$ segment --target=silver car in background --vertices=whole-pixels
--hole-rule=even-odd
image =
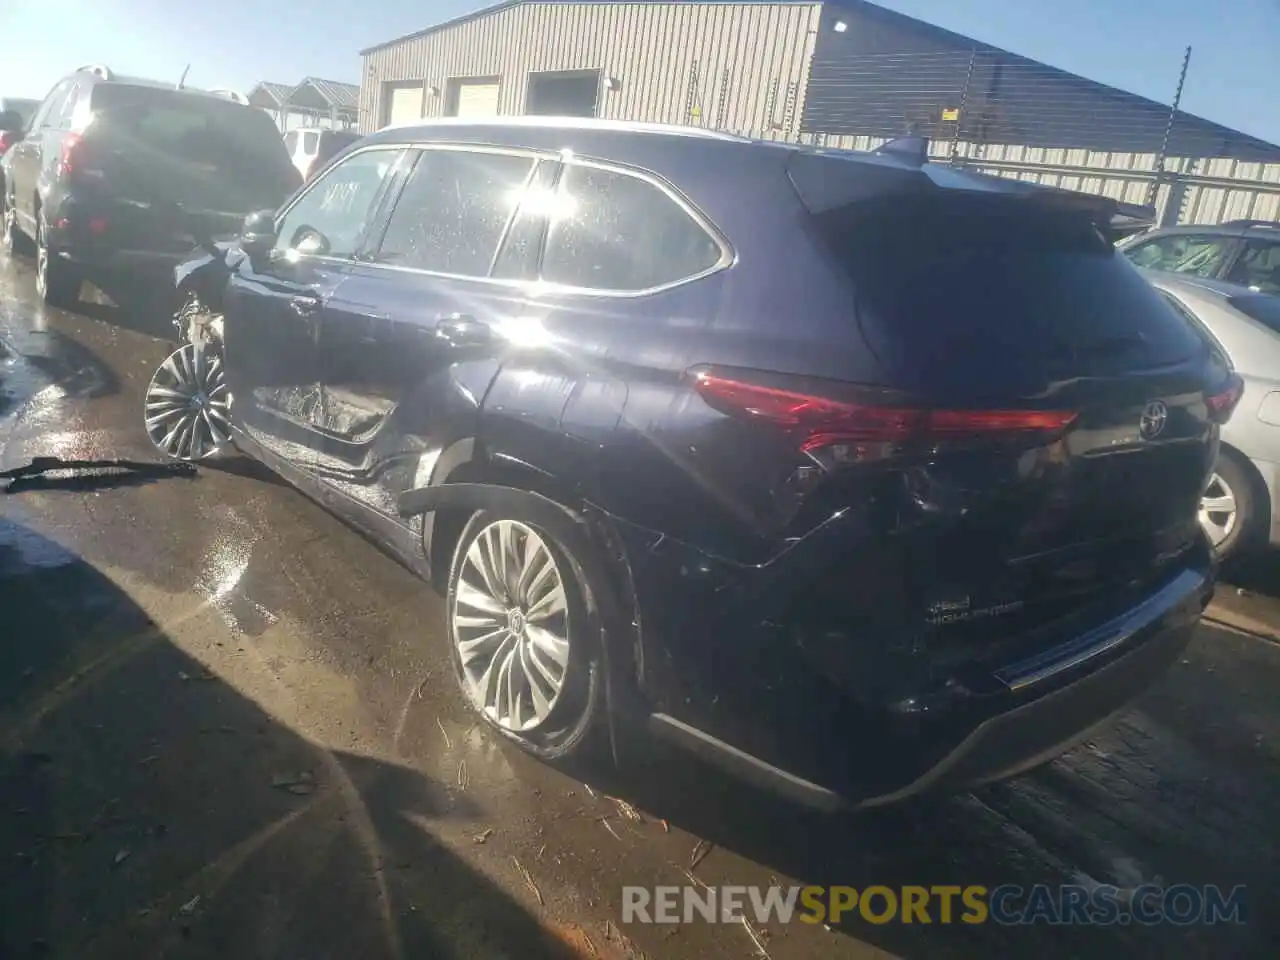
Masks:
[[[1230,421],[1222,428],[1219,461],[1201,504],[1200,519],[1207,536],[1221,557],[1238,556],[1262,546],[1280,544],[1280,298],[1237,285],[1144,270],[1141,271],[1172,305],[1226,353],[1244,382],[1244,393]]]

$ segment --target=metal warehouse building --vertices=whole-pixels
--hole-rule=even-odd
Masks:
[[[538,114],[579,115],[706,126],[752,136],[864,148],[913,130],[932,137],[936,153],[994,172],[1143,202],[1161,170],[1158,205],[1171,220],[1209,221],[1242,217],[1280,220],[1280,147],[1228,128],[858,0],[838,2],[547,2],[512,0],[364,50],[358,124],[364,131],[420,117]]]

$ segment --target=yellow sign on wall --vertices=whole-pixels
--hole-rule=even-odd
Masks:
[[[960,112],[959,108],[944,108],[942,111],[942,120],[946,122],[958,121]]]

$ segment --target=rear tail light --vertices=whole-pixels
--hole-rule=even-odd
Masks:
[[[63,139],[56,173],[60,176],[67,176],[76,172],[83,160],[85,145],[83,135],[71,131]]]
[[[695,388],[708,404],[724,413],[773,425],[786,431],[801,451],[821,461],[858,462],[881,459],[907,449],[935,448],[974,441],[1025,438],[1047,439],[1064,431],[1078,418],[1075,411],[1027,409],[940,409],[909,403],[899,394],[885,390],[750,371],[705,368],[695,371]]]
[[[1206,397],[1206,405],[1209,417],[1213,422],[1220,424],[1227,423],[1242,398],[1244,387],[1243,381],[1237,373],[1230,376],[1227,386],[1219,392]]]
[[[0,131],[0,155],[3,155],[16,141],[14,135],[7,131]]]

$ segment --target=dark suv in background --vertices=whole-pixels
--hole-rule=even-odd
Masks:
[[[618,717],[640,717],[657,733],[813,804],[878,804],[933,787],[959,787],[1015,773],[1055,755],[1145,687],[1181,649],[1211,594],[1214,570],[1196,510],[1240,382],[1227,365],[1112,247],[1110,201],[967,174],[895,154],[832,152],[684,129],[595,121],[527,119],[426,123],[377,132],[338,158],[281,210],[254,215],[201,296],[215,317],[157,371],[146,399],[147,431],[163,453],[198,459],[231,440],[431,577],[447,596],[445,629],[461,693],[490,725],[543,758],[570,755]]]
[[[103,66],[84,67],[59,82],[42,102],[20,140],[9,151],[3,203],[3,236],[10,249],[32,244],[37,256],[37,287],[47,302],[63,306],[75,301],[85,273],[96,269],[169,267],[186,256],[200,234],[234,235],[247,212],[282,203],[302,181],[285,152],[279,132],[268,115],[238,98],[116,75]]]

